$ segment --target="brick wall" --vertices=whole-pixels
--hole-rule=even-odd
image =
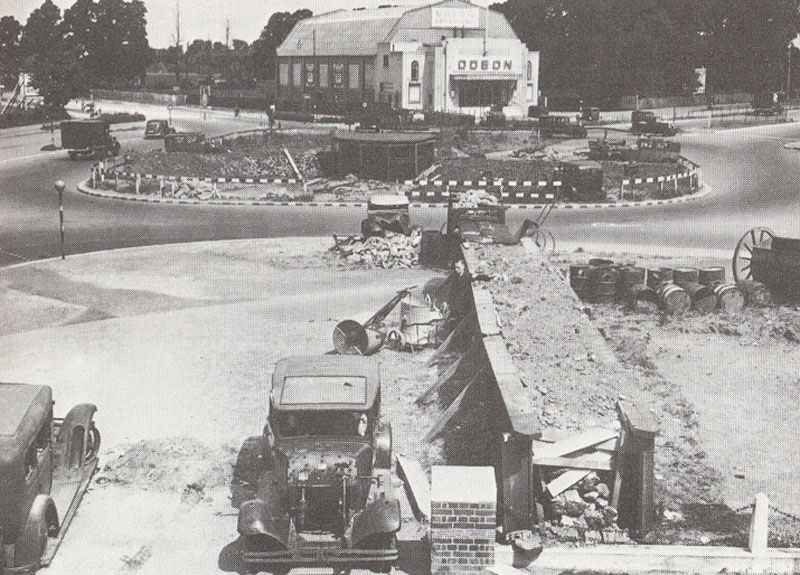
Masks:
[[[440,466],[432,469],[432,502],[431,533],[432,537],[431,574],[482,572],[486,566],[493,565],[496,521],[496,490],[493,467],[482,467]]]

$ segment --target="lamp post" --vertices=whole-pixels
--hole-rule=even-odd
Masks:
[[[59,203],[59,219],[60,241],[60,247],[61,259],[65,260],[64,239],[64,219],[63,196],[63,192],[65,188],[65,183],[61,180],[55,181],[55,188],[58,193]]]

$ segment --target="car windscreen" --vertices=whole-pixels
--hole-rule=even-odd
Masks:
[[[354,411],[322,411],[297,412],[279,413],[273,420],[276,425],[277,436],[285,438],[308,436],[323,436],[363,438],[368,434],[371,423],[364,412]]]

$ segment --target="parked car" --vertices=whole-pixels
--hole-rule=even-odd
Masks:
[[[146,124],[144,138],[147,139],[152,139],[163,138],[170,134],[176,133],[176,130],[171,126],[169,124],[167,120],[149,120]]]
[[[391,427],[380,421],[380,377],[377,362],[363,355],[291,356],[278,362],[272,376],[268,421],[261,436],[248,439],[240,452],[234,476],[245,494],[239,508],[238,528],[242,541],[241,563],[244,570],[256,572],[262,570],[284,573],[294,567],[326,566],[345,570],[360,568],[389,572],[398,555],[396,535],[401,523],[399,502],[393,495],[391,474],[392,448]]]
[[[367,206],[367,218],[361,222],[361,232],[364,237],[377,236],[384,236],[387,230],[408,235],[410,229],[409,200],[404,194],[375,194],[369,198]]]
[[[0,405],[4,409],[0,418],[0,536],[0,573],[27,573],[49,564],[60,542],[97,466],[97,455],[100,445],[100,435],[92,420],[97,407],[91,404],[78,404],[62,419],[53,418],[52,390],[48,386],[0,383]]]
[[[120,144],[110,133],[109,123],[103,120],[94,119],[86,120],[69,120],[61,122],[60,127],[62,148],[67,149],[70,159],[76,159],[82,157],[102,158],[118,155],[120,148]]]

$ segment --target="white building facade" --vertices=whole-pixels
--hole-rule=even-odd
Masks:
[[[395,7],[372,10],[336,11],[300,21],[278,49],[278,91],[280,100],[306,103],[306,107],[346,107],[360,101],[377,101],[408,110],[455,112],[481,116],[490,110],[502,111],[509,117],[526,116],[528,107],[538,103],[539,53],[530,51],[516,36],[504,15],[463,0],[444,0],[438,3],[417,7]]]

